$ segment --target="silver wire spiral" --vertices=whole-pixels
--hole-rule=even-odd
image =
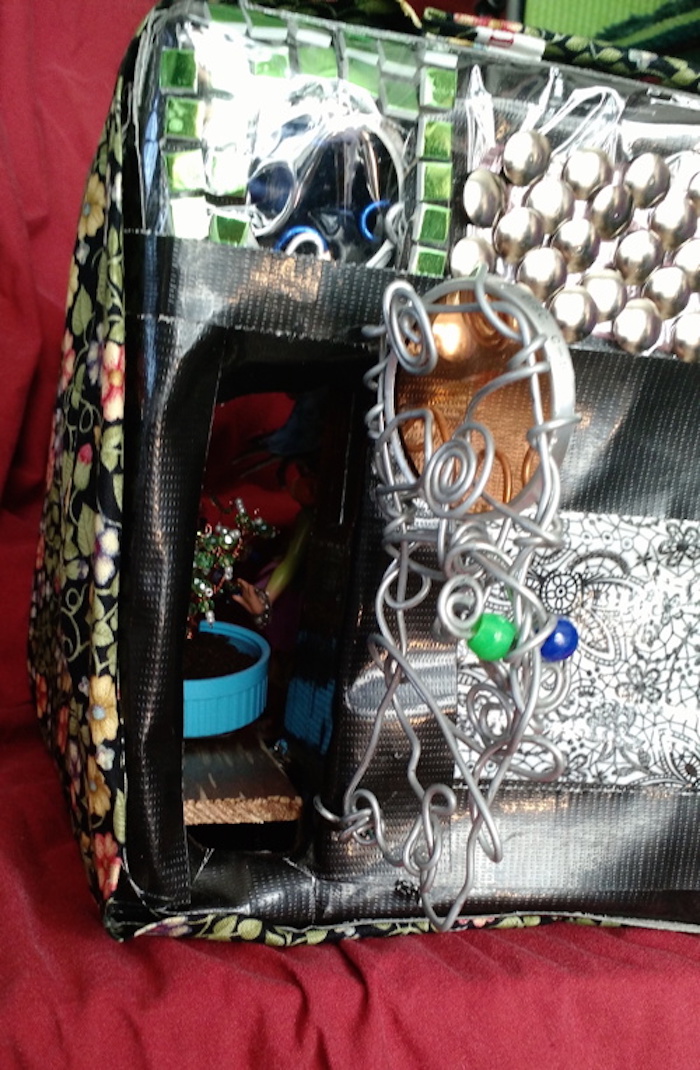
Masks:
[[[507,775],[551,781],[564,771],[563,757],[545,737],[546,713],[565,698],[570,683],[566,663],[544,663],[539,650],[556,625],[527,581],[534,555],[557,547],[560,533],[557,519],[560,491],[558,464],[576,418],[573,409],[573,377],[568,352],[555,325],[533,299],[519,288],[485,275],[438,284],[421,300],[407,281],[395,280],[384,295],[382,327],[367,332],[380,338],[380,359],[364,380],[377,397],[366,418],[372,446],[375,501],[384,519],[383,546],[390,559],[375,598],[377,630],[369,639],[370,656],[385,685],[366,751],[344,795],[343,816],[335,817],[318,801],[319,812],[339,825],[341,839],[375,843],[387,862],[416,879],[425,914],[442,931],[454,926],[474,885],[477,850],[496,863],[504,853],[492,805]],[[437,367],[438,355],[430,317],[444,311],[482,314],[499,334],[521,346],[501,373],[474,394],[459,426],[448,440],[434,446],[434,413],[427,406],[396,412],[396,378],[399,371],[426,377]],[[445,712],[412,661],[409,637],[411,617],[431,597],[438,608],[434,631],[444,641],[458,644],[470,638],[484,610],[498,603],[511,615],[519,638],[503,660],[477,664],[465,701],[465,714],[457,723]],[[438,724],[466,794],[467,835],[463,883],[447,914],[439,917],[432,896],[443,854],[445,831],[458,809],[458,796],[451,784],[422,784],[418,771],[422,747],[400,695],[406,684]],[[526,437],[539,462],[535,475],[511,504],[493,499],[486,489],[497,452],[490,430],[474,417],[479,404],[488,393],[521,380],[529,382],[533,420]],[[403,844],[389,844],[385,815],[377,795],[362,784],[389,716],[397,719],[411,746],[406,775],[418,805]],[[406,454],[402,431],[409,424],[423,427],[424,462],[419,473]],[[567,384],[550,419],[545,419],[540,378],[560,375]],[[471,292],[473,299],[444,305],[446,296]]]

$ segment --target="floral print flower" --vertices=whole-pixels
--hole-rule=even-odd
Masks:
[[[68,730],[70,711],[68,705],[64,704],[59,708],[57,720],[56,737],[56,744],[58,749],[61,754],[65,753],[68,739]]]
[[[74,341],[72,333],[68,330],[66,330],[63,337],[61,371],[59,385],[59,392],[64,393],[72,378],[74,370],[76,356],[74,346]]]
[[[93,676],[90,681],[88,718],[92,740],[96,747],[105,742],[114,740],[117,734],[118,726],[118,718],[116,704],[116,692],[114,680],[109,676],[105,675],[100,677]]]
[[[618,696],[624,700],[634,703],[642,702],[656,705],[660,703],[662,696],[660,671],[656,668],[643,668],[639,665],[631,665],[628,670],[626,678],[618,685],[617,692]]]
[[[99,515],[96,519],[96,534],[93,564],[95,583],[98,588],[104,588],[108,586],[116,571],[116,559],[120,549],[119,534],[116,527],[105,522]]]
[[[82,778],[83,766],[80,750],[75,740],[70,740],[67,750],[67,759],[66,766],[70,781],[70,792],[71,804],[74,810],[78,810],[78,801],[82,794]]]
[[[78,226],[78,234],[80,241],[87,237],[93,237],[104,222],[105,216],[106,196],[104,184],[96,174],[92,174],[89,179],[85,193]]]
[[[109,202],[111,206],[115,206],[120,212],[122,207],[122,174],[120,170],[113,178],[109,186]]]
[[[122,862],[119,856],[119,847],[111,833],[101,834],[97,833],[94,837],[93,857],[100,891],[104,899],[108,899],[116,889]]]
[[[43,566],[45,553],[46,550],[45,537],[42,531],[37,544],[35,560],[35,567],[37,570]]]
[[[92,462],[93,452],[92,447],[90,443],[86,443],[78,450],[77,457],[78,463],[88,466],[90,466]]]
[[[41,674],[37,672],[34,683],[37,712],[39,717],[43,718],[46,714],[48,706],[48,688],[46,678]]]
[[[78,289],[79,285],[79,269],[77,261],[74,258],[71,263],[69,274],[68,289],[66,301],[66,310],[70,309]]]
[[[109,772],[114,768],[115,750],[101,743],[97,748],[96,755],[96,759],[99,766],[104,772]]]
[[[99,341],[92,341],[89,346],[86,358],[86,369],[89,382],[93,386],[96,384],[101,373],[101,366],[102,346]]]
[[[675,522],[669,522],[667,528],[668,537],[658,548],[659,556],[664,559],[668,567],[675,569],[697,562],[700,558],[700,532],[696,526],[692,525],[684,526]]]
[[[89,756],[87,762],[86,781],[88,804],[91,815],[101,819],[106,815],[110,808],[111,793],[104,776],[93,756]]]
[[[124,346],[109,340],[105,345],[102,358],[101,379],[101,393],[104,416],[106,421],[111,422],[123,419],[124,403],[124,379],[125,361]]]

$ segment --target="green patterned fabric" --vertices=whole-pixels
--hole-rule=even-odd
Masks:
[[[636,45],[623,46],[603,39],[592,39],[586,36],[541,29],[531,25],[525,26],[515,23],[503,23],[493,20],[489,25],[491,29],[505,28],[509,33],[519,34],[542,41],[542,60],[583,67],[593,71],[661,84],[691,92],[700,92],[700,70],[687,60],[658,54],[650,50],[652,45],[662,47],[660,35],[656,33],[643,44],[638,41]],[[423,25],[425,31],[462,42],[468,47],[473,46],[478,36],[480,24],[479,20],[469,15],[452,14],[430,6],[424,10]]]
[[[561,33],[591,37],[620,47],[649,49],[659,52],[685,51],[691,41],[700,37],[700,10],[695,0],[633,0],[590,0],[585,4],[563,4],[555,0],[527,0],[523,20],[530,25]]]

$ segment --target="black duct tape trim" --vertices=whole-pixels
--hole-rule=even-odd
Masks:
[[[333,342],[356,347],[363,345],[362,329],[367,324],[380,324],[384,290],[398,275],[392,270],[323,261],[310,256],[291,256],[260,249],[238,248],[131,232],[125,235],[128,307],[129,314],[150,315],[279,337],[289,341]],[[438,281],[431,277],[410,277],[409,282],[420,295]]]
[[[125,483],[125,529],[128,533],[121,612],[120,657],[128,781],[129,873],[148,901],[183,908],[203,895],[207,879],[190,880],[200,864],[187,840],[182,818],[181,753],[182,688],[181,659],[197,510],[213,409],[223,385],[230,395],[252,389],[281,389],[356,366],[358,377],[369,355],[361,337],[364,323],[380,323],[383,289],[395,277],[391,272],[275,255],[255,250],[235,250],[131,234],[126,248],[131,274],[127,339],[127,473]],[[695,446],[700,369],[671,360],[636,358],[613,352],[580,351],[574,354],[579,409],[585,417],[574,435],[562,472],[563,507],[598,512],[700,519],[700,463]],[[260,878],[268,890],[274,884],[274,918],[309,917],[309,880],[282,857]],[[247,902],[252,862],[243,860],[237,877],[222,878],[231,889],[230,901]],[[384,913],[370,895],[356,910]],[[345,783],[348,764],[336,771],[335,783]],[[417,278],[415,285],[424,293],[434,280]]]

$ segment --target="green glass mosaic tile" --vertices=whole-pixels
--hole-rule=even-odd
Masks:
[[[418,167],[418,200],[442,203],[449,203],[452,198],[452,163],[438,162],[421,162]]]
[[[288,76],[290,72],[290,64],[288,52],[286,48],[281,48],[269,52],[265,57],[253,58],[251,65],[252,74],[271,77],[284,78]]]
[[[411,254],[409,264],[409,272],[413,274],[432,276],[443,277],[445,273],[447,262],[447,257],[445,252],[421,247],[415,247]]]
[[[419,110],[417,89],[413,82],[408,81],[384,78],[381,87],[384,111],[390,117],[397,118],[412,119],[417,117]]]
[[[165,122],[165,132],[167,136],[174,138],[199,139],[202,133],[203,119],[203,107],[200,101],[179,97],[168,97],[166,101]]]
[[[355,51],[363,53],[371,53],[376,54],[378,50],[378,39],[366,34],[350,32],[346,31],[344,36],[346,52],[350,52]]]
[[[170,205],[170,212],[173,236],[180,239],[205,240],[209,235],[209,210],[205,197],[179,197],[171,200]]]
[[[451,160],[452,151],[453,126],[449,121],[421,118],[418,135],[418,158],[433,160]]]
[[[210,0],[209,5],[210,16],[212,21],[237,26],[244,30],[247,26],[247,22],[243,11],[238,7],[231,4],[214,2],[214,0]]]
[[[259,11],[248,11],[249,25],[249,33],[251,37],[257,40],[278,41],[287,40],[287,24],[282,18]]]
[[[309,76],[319,77],[338,78],[338,69],[335,51],[332,46],[322,47],[311,45],[299,45],[297,51],[299,73]]]
[[[248,244],[251,236],[250,226],[247,220],[221,215],[213,215],[211,222],[210,237],[215,243],[228,244],[239,246]]]
[[[210,194],[219,197],[224,197],[243,200],[246,194],[249,163],[247,156],[234,146],[229,149],[220,150],[210,155],[207,162],[208,180],[208,190]]]
[[[418,209],[414,221],[414,240],[420,243],[425,243],[431,245],[443,245],[448,241],[451,215],[450,209],[438,205],[422,204]]]
[[[166,49],[161,53],[160,72],[160,86],[164,89],[173,89],[195,91],[197,84],[197,66],[194,50]]]
[[[201,149],[172,153],[164,153],[169,185],[172,191],[196,191],[204,188],[206,184],[203,158]]]
[[[380,73],[376,58],[364,61],[359,58],[348,56],[347,61],[347,80],[353,84],[371,93],[374,97],[378,97],[380,88]]]
[[[381,40],[380,45],[380,62],[383,71],[398,74],[408,78],[413,76],[417,68],[417,57],[413,48],[409,45],[402,42],[386,41]]]
[[[457,74],[456,70],[434,67],[422,69],[420,87],[420,100],[421,106],[443,110],[452,108],[455,101],[457,86]]]

